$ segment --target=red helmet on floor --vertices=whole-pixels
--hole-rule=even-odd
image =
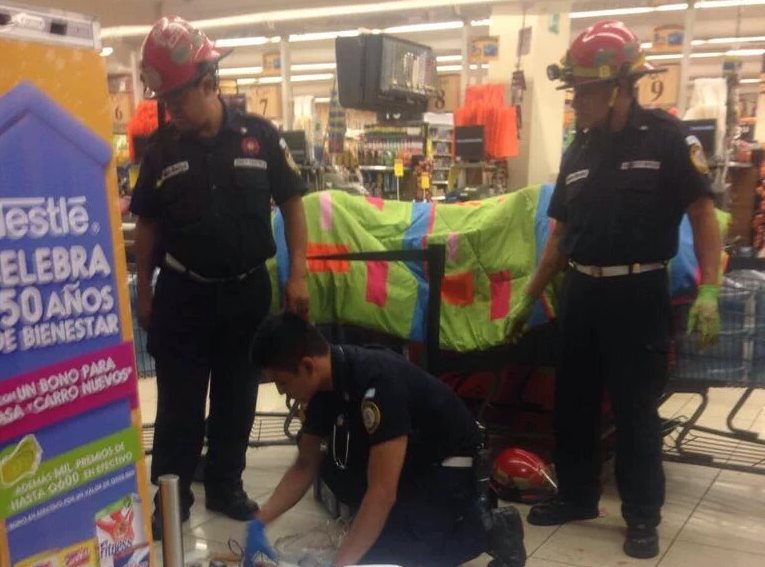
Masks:
[[[557,485],[547,464],[539,457],[533,453],[517,448],[509,448],[502,451],[494,461],[491,478],[491,484],[498,497],[503,500],[527,503],[533,503],[545,501],[554,496],[557,490]]]
[[[188,22],[177,16],[162,17],[155,23],[143,43],[141,53],[141,77],[145,87],[155,95],[164,95],[193,81],[209,69],[205,67],[205,63],[213,65],[230,53],[232,49],[218,49],[203,32],[191,26]]]
[[[614,81],[627,77],[635,77],[664,71],[647,62],[638,37],[621,21],[601,21],[586,29],[577,36],[569,48],[560,65],[549,65],[547,71],[548,77],[552,80],[560,80],[564,83],[560,88],[572,88],[575,79],[583,79],[588,82]]]

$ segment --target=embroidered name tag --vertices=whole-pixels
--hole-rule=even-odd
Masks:
[[[267,170],[267,162],[263,160],[259,159],[247,158],[236,158],[234,161],[234,167],[239,168],[259,169],[263,170]]]
[[[585,169],[569,174],[566,178],[566,185],[569,185],[575,182],[588,177],[589,173],[589,169]]]
[[[184,161],[182,162],[178,162],[167,167],[162,170],[162,174],[159,180],[157,181],[156,186],[158,188],[165,182],[169,179],[176,176],[189,170],[189,161]]]
[[[624,162],[620,165],[622,170],[634,169],[638,169],[659,170],[661,167],[661,162],[652,160],[638,160],[636,161],[632,161]]]

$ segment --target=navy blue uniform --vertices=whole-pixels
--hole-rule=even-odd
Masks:
[[[666,269],[617,277],[594,278],[571,269],[565,274],[559,316],[563,342],[557,379],[555,405],[556,467],[562,499],[588,508],[598,504],[600,461],[598,454],[602,392],[605,386],[613,404],[617,428],[616,477],[628,525],[657,526],[664,497],[660,423],[656,406],[667,379],[667,355],[670,336],[670,301]],[[667,262],[677,253],[679,225],[686,208],[699,198],[711,195],[702,147],[696,138],[684,135],[681,123],[662,111],[645,110],[634,104],[625,129],[617,133],[595,131],[579,133],[564,158],[548,215],[567,224],[561,251],[576,264],[601,267]]]
[[[446,385],[392,352],[348,346],[333,346],[331,354],[334,390],[318,393],[308,404],[303,432],[327,439],[328,451],[322,464],[321,477],[339,499],[353,509],[359,506],[366,490],[369,447],[403,436],[409,437],[397,498],[381,536],[364,558],[364,562],[443,567],[458,565],[482,553],[486,544],[477,504],[475,479],[469,461],[481,446],[482,435],[473,417],[459,398]],[[449,457],[469,457],[458,467],[450,467]]]
[[[273,126],[263,118],[243,114],[224,105],[223,123],[219,134],[210,140],[183,134],[169,124],[155,134],[145,154],[131,204],[132,213],[158,222],[157,258],[161,270],[156,286],[148,338],[149,351],[156,358],[158,401],[151,479],[173,472],[181,477],[183,504],[190,507],[192,498],[189,488],[204,440],[205,399],[210,386],[210,412],[207,428],[209,447],[205,480],[207,494],[240,488],[249,434],[253,422],[258,383],[257,373],[249,361],[248,351],[256,328],[268,312],[271,298],[270,279],[263,263],[276,252],[270,222],[272,201],[279,205],[304,193],[303,183],[283,141]]]

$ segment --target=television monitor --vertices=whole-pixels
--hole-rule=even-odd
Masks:
[[[336,39],[336,54],[339,102],[343,107],[377,111],[412,111],[425,112],[428,98],[437,92],[436,58],[431,47],[384,34],[362,34],[355,37],[341,37]]]

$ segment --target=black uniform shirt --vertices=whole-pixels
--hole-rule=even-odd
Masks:
[[[275,254],[271,223],[271,198],[279,205],[305,192],[305,186],[284,142],[271,124],[261,117],[242,114],[224,104],[224,117],[220,132],[216,137],[208,139],[182,134],[170,123],[153,136],[142,162],[139,177],[132,197],[131,210],[137,216],[158,219],[162,249],[171,254],[187,268],[207,277],[229,277],[246,272]]]
[[[331,440],[329,445],[330,455],[341,462],[347,460],[347,467],[366,477],[369,447],[403,436],[408,436],[408,447],[402,476],[415,471],[420,467],[440,462],[451,456],[472,456],[483,440],[475,420],[465,405],[449,387],[423,370],[410,364],[406,359],[388,350],[345,346],[332,348],[333,391],[318,393],[309,403],[303,428],[303,432],[326,438],[334,438],[334,454]],[[349,434],[348,455],[345,459],[346,434]]]
[[[700,142],[694,136],[686,136],[679,121],[663,111],[643,109],[634,103],[625,129],[616,133],[593,131],[578,134],[562,161],[561,170],[548,211],[550,217],[566,223],[566,231],[561,246],[563,252],[573,261],[585,265],[608,266],[669,260],[677,254],[679,224],[687,207],[700,197],[711,195],[708,170]]]

